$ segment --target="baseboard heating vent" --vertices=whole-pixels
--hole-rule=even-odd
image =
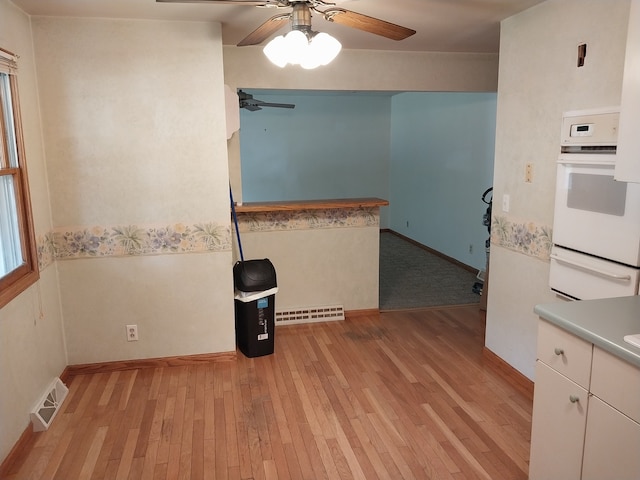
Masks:
[[[275,313],[275,321],[276,325],[307,323],[344,320],[345,318],[343,305],[334,305],[332,306],[306,307],[294,309],[277,311]]]
[[[56,378],[50,386],[46,390],[42,398],[30,415],[32,422],[34,432],[46,431],[55,417],[68,393],[68,389],[59,378]]]

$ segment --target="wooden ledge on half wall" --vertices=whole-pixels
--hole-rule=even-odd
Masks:
[[[285,211],[320,210],[347,208],[361,208],[386,206],[390,203],[386,200],[376,198],[349,198],[345,199],[304,200],[294,201],[278,201],[260,202],[238,203],[234,206],[237,213],[257,213],[262,212]]]

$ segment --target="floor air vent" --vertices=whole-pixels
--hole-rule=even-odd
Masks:
[[[55,417],[68,393],[68,389],[59,378],[56,378],[52,384],[47,389],[43,397],[36,407],[30,414],[33,425],[34,432],[46,431]]]
[[[330,321],[341,320],[345,319],[343,305],[335,305],[333,306],[309,307],[277,311],[275,313],[275,321],[276,325],[307,323]]]

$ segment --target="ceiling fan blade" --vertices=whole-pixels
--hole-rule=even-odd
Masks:
[[[326,20],[343,25],[361,30],[395,40],[402,40],[416,33],[416,31],[408,28],[358,13],[338,8],[330,8],[322,12]]]
[[[291,109],[296,108],[294,104],[274,103],[264,102],[260,102],[259,105],[261,107],[269,107],[282,108]]]
[[[261,109],[261,107],[267,107],[286,108],[291,109],[296,108],[294,104],[275,103],[265,102],[261,100],[254,98],[252,94],[247,93],[240,89],[239,88],[238,92],[239,104],[240,108],[244,108],[251,111],[256,111]]]
[[[261,110],[261,107],[260,107],[256,105],[247,104],[243,105],[240,105],[240,108],[244,108],[250,111],[256,111]]]
[[[241,46],[256,45],[261,43],[278,30],[286,25],[291,15],[292,14],[289,13],[285,14],[281,14],[271,17],[237,44],[237,46]]]
[[[188,3],[229,4],[241,5],[256,6],[277,5],[277,3],[272,0],[209,0],[156,0],[156,2],[163,3]]]
[[[252,99],[245,100],[240,100],[240,108],[244,108],[248,110],[253,111],[259,110],[263,107],[270,107],[291,109],[295,108],[295,104],[276,103],[266,102],[258,100]]]

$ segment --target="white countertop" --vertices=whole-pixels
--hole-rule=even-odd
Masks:
[[[623,340],[625,335],[640,334],[640,296],[625,297],[577,301],[560,301],[555,303],[541,304],[535,306],[534,311],[542,318],[594,344],[626,361],[640,367],[640,349]]]

